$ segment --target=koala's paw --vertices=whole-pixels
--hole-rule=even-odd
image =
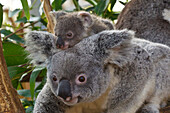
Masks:
[[[141,109],[140,113],[160,113],[158,108],[154,105],[146,105]]]

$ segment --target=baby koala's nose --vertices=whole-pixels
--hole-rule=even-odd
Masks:
[[[58,96],[65,100],[66,101],[70,101],[72,97],[71,90],[71,85],[69,81],[65,79],[64,79],[59,82],[58,91]]]
[[[65,44],[62,38],[60,37],[58,37],[56,44],[57,47],[60,48],[64,47]]]

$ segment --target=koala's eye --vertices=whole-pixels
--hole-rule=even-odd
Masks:
[[[57,81],[57,77],[55,76],[54,75],[52,79],[54,80],[52,81]]]
[[[87,80],[87,78],[85,74],[80,74],[78,77],[77,75],[76,82],[78,85],[85,84]]]
[[[70,39],[71,38],[73,38],[73,32],[70,31],[66,33],[66,37]]]

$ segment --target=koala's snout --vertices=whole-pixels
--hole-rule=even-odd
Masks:
[[[58,48],[60,48],[64,47],[65,44],[63,39],[60,37],[58,37],[56,44]]]
[[[58,37],[56,44],[57,48],[64,49],[70,48],[69,47],[69,42],[65,41],[60,37]]]
[[[65,79],[64,79],[59,82],[58,91],[58,96],[65,100],[68,98],[72,99],[70,98],[72,98],[71,89],[71,85],[69,81]]]

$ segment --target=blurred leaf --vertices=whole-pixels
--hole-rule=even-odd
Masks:
[[[24,72],[28,70],[27,68],[17,67],[8,67],[8,71],[11,79],[16,79],[14,78],[19,77],[20,79],[20,77]]]
[[[30,22],[40,21],[41,17],[31,17],[29,21]]]
[[[28,4],[27,0],[21,0],[21,1],[25,15],[28,20],[30,19],[29,7]]]
[[[32,106],[34,102],[32,101],[28,101],[28,100],[24,98],[25,99],[20,99],[24,107],[27,106]]]
[[[19,83],[19,79],[16,79],[11,81],[14,88],[17,89]]]
[[[116,2],[116,0],[110,0],[111,6],[110,10],[112,10]]]
[[[93,5],[94,6],[98,5],[97,4],[94,0],[84,0],[86,1]]]
[[[21,11],[21,9],[16,9],[13,11],[9,11],[9,17],[13,17],[13,16]]]
[[[94,10],[96,8],[94,7],[87,7],[89,8],[85,9],[85,11],[89,12]]]
[[[76,11],[80,11],[80,7],[78,3],[78,0],[73,0],[73,2],[76,8]]]
[[[17,90],[18,94],[25,97],[31,97],[31,95],[30,90],[24,89],[22,90]]]
[[[41,90],[45,84],[46,82],[46,76],[44,76],[40,84],[36,87],[35,92],[35,97],[36,99],[38,95]]]
[[[34,91],[36,78],[37,78],[42,69],[45,69],[42,67],[36,67],[32,72],[30,78],[30,82],[29,80],[30,84],[30,89],[32,100],[34,97]]]
[[[94,11],[97,15],[101,15],[102,13],[107,7],[109,3],[109,0],[101,0],[97,5],[94,10]]]
[[[18,19],[14,22],[19,23],[26,23],[27,22],[27,18],[25,17],[23,17]]]
[[[127,2],[118,1],[123,5],[126,5]]]
[[[24,39],[15,34],[13,34],[13,35],[9,37],[11,39],[17,42],[18,43],[24,43]],[[11,31],[5,29],[1,29],[3,30],[0,30],[0,33],[5,35],[6,36],[12,33]]]
[[[115,12],[111,11],[111,12],[108,11],[107,13],[106,11],[105,18],[108,18],[112,20],[118,19],[117,18],[120,13],[121,12]]]
[[[26,113],[32,113],[33,109],[33,106],[29,106],[26,110]]]
[[[62,8],[62,1],[64,0],[55,0],[52,2],[52,6],[55,11],[63,9]]]
[[[2,26],[3,18],[3,9],[2,8],[3,6],[0,2],[0,28]]]
[[[6,60],[7,66],[12,66],[24,64],[28,62],[28,60],[26,58],[27,55],[25,51],[24,52],[24,48],[19,45],[9,42],[5,42],[5,44],[3,41],[3,51],[5,59]]]
[[[22,12],[23,14],[23,10],[20,10],[20,11],[17,17],[17,20],[23,17]]]

